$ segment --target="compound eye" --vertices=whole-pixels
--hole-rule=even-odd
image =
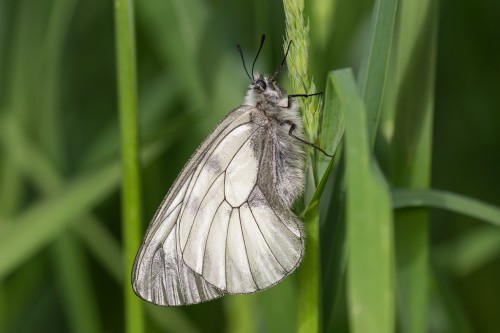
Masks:
[[[259,79],[255,82],[255,86],[256,85],[262,90],[266,90],[267,85],[266,84],[264,80],[260,79]]]

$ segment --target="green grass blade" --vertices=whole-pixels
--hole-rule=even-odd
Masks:
[[[27,140],[27,136],[16,121],[9,114],[2,118],[2,140],[5,145],[5,152],[9,155],[11,162],[18,172],[24,173],[24,176],[35,181],[36,186],[40,187],[45,193],[55,187],[61,186],[57,180],[58,178],[48,157],[38,149],[34,149],[33,145]]]
[[[200,77],[202,70],[198,57],[199,47],[203,41],[205,31],[207,23],[207,7],[205,2],[198,0],[174,1],[144,0],[137,2],[137,11],[146,32],[155,43],[159,57],[170,70],[175,77],[176,83],[189,88],[181,90],[185,93],[186,101],[194,108],[206,114],[205,110],[201,107],[209,102],[209,96]]]
[[[250,333],[257,332],[257,323],[255,319],[255,314],[253,310],[255,300],[255,296],[243,295],[235,295],[230,297],[225,298],[224,301],[225,312],[228,317],[227,328],[227,332],[233,332]]]
[[[319,309],[319,216],[318,205],[311,205],[302,219],[306,225],[306,236],[307,240],[306,244],[304,257],[300,266],[297,271],[297,279],[298,283],[297,288],[297,322],[298,332],[318,332],[320,310]]]
[[[445,191],[438,190],[414,189],[396,189],[392,191],[393,201],[393,208],[425,207],[431,207],[444,209],[456,212],[488,222],[496,226],[500,227],[500,208],[480,201],[475,199]]]
[[[61,65],[64,52],[63,48],[69,25],[74,13],[76,1],[57,0],[52,3],[48,25],[41,51],[40,72],[33,80],[38,87],[37,94],[40,101],[38,111],[45,116],[41,118],[39,126],[40,130],[40,143],[47,155],[61,168],[68,165],[63,155],[65,142],[62,138],[64,132],[60,123],[61,119],[61,109],[59,105],[61,101]],[[90,278],[89,266],[83,253],[79,243],[70,232],[64,232],[55,242],[51,249],[55,265],[56,277],[59,284],[62,304],[69,326],[73,332],[99,332],[103,330],[100,321],[95,293]],[[57,182],[51,174],[40,189],[44,196],[49,196],[61,189],[62,182]]]
[[[37,75],[37,86],[41,88],[37,92],[41,101],[37,112],[44,115],[40,120],[40,139],[44,148],[52,158],[56,161],[58,166],[63,166],[63,159],[64,143],[61,119],[62,121],[60,104],[62,99],[61,96],[61,72],[64,53],[65,42],[68,35],[69,27],[75,12],[77,0],[57,0],[52,2],[52,5],[47,29],[41,49],[40,75]]]
[[[303,217],[309,214],[309,210],[318,209],[319,202],[333,165],[338,164],[340,157],[338,151],[340,147],[340,143],[343,136],[345,127],[344,122],[344,117],[340,109],[338,101],[338,97],[333,87],[333,71],[328,76],[323,115],[321,126],[321,131],[320,146],[326,151],[335,157],[328,157],[321,153],[317,157],[317,172],[319,180],[311,200],[302,214]]]
[[[321,147],[330,154],[334,154],[336,153],[344,134],[345,126],[344,114],[341,112],[338,94],[334,86],[334,71],[328,73],[324,101],[324,107],[321,125],[321,136],[319,142],[321,143]],[[331,159],[319,153],[320,161],[324,161],[326,159],[329,163]],[[325,167],[318,167],[320,176]]]
[[[11,224],[0,233],[0,251],[3,255],[0,264],[0,279],[24,262],[39,250],[57,237],[62,230],[81,215],[87,212],[115,189],[118,183],[120,172],[119,163],[114,163],[90,175],[81,177],[68,185],[58,193],[42,200],[11,220]]]
[[[432,126],[434,95],[434,84],[437,35],[437,2],[430,0],[421,1],[411,0],[402,0],[400,8],[400,16],[398,42],[398,47],[395,53],[397,63],[394,107],[393,134],[390,140],[391,161],[390,163],[392,184],[397,187],[426,188],[430,186],[432,141]],[[428,294],[428,258],[429,254],[428,213],[426,209],[396,211],[395,218],[396,258],[399,319],[403,333],[420,333],[427,332]]]
[[[392,214],[389,189],[382,174],[372,159],[367,128],[366,116],[352,72],[348,70],[335,71],[334,81],[344,115],[346,127],[345,135],[347,200],[346,205],[348,252],[349,252],[347,277],[348,291],[350,324],[353,332],[362,332],[385,333],[394,331],[393,253]]]
[[[323,149],[329,154],[334,156],[333,158],[326,156],[322,153],[318,153],[317,162],[317,171],[319,181],[314,194],[312,201],[319,200],[323,191],[331,169],[335,160],[339,158],[339,154],[337,154],[345,129],[344,118],[343,114],[340,110],[337,94],[333,86],[333,72],[330,72],[327,78],[324,103],[323,114],[321,124],[321,135],[319,140],[320,146]]]
[[[440,244],[433,248],[434,259],[433,262],[444,268],[455,276],[466,276],[471,274],[487,264],[494,262],[500,255],[500,229],[488,225],[484,225],[465,232],[453,239]]]
[[[334,154],[334,158],[326,158],[323,154],[318,154],[318,172],[320,180],[312,201],[320,199],[320,220],[321,282],[321,287],[323,318],[323,331],[328,332],[332,330],[334,318],[334,310],[339,298],[344,278],[346,257],[345,228],[344,210],[345,206],[345,178],[344,157],[341,144],[345,129],[345,122],[343,113],[340,108],[340,101],[334,83],[334,72],[330,72],[327,78],[320,142],[320,146],[325,148],[329,153]],[[325,194],[321,194],[325,188]]]
[[[164,119],[165,109],[169,109],[178,93],[178,87],[170,80],[161,77],[143,85],[143,91],[139,96],[139,121],[140,125],[139,132],[142,144],[149,142],[152,138],[156,138],[160,132],[163,138],[172,137],[177,134],[179,125],[188,123],[187,117],[184,115],[177,116],[173,119],[169,119],[168,125]],[[115,158],[119,155],[120,147],[119,124],[113,121],[100,134],[96,135],[90,143],[92,147],[87,154],[82,154],[80,161],[80,170],[84,170],[90,166],[95,166]]]
[[[434,297],[435,302],[430,304],[429,327],[429,332],[475,333],[464,304],[457,289],[454,285],[454,278],[441,270],[431,267],[430,290],[432,296],[431,301]]]
[[[329,41],[334,30],[330,28],[332,27],[331,23],[333,19],[333,13],[336,6],[339,0],[316,0],[305,5],[310,7],[310,14],[311,18],[310,22],[312,31],[314,31],[313,39],[315,40],[318,47],[323,50],[325,49]]]
[[[367,113],[369,137],[371,143],[373,144],[377,130],[379,116],[386,79],[396,15],[397,0],[382,0],[376,2],[373,13],[371,35],[369,49],[358,81],[364,101]],[[328,216],[333,217],[327,223],[334,223],[333,229],[328,227],[324,230],[334,236],[336,243],[325,249],[324,257],[330,257],[336,260],[336,264],[328,264],[323,278],[336,284],[330,288],[339,288],[344,268],[345,257],[344,242],[344,222],[339,218],[342,214],[338,212],[332,212],[329,208]],[[343,113],[337,112],[337,119],[330,119],[326,124],[338,128],[323,129],[321,140],[326,134],[337,135],[330,141],[333,146],[332,151],[336,152],[336,146],[340,141],[343,130]],[[325,99],[325,110],[338,109],[338,99],[335,91],[331,85],[332,75],[328,77]],[[343,198],[339,195],[333,195],[331,204],[338,210],[343,210]],[[320,176],[325,169],[328,174],[333,162],[327,164],[320,159],[318,168]],[[336,181],[336,191],[344,191],[343,186],[337,186],[343,183],[344,172],[339,172]],[[336,300],[324,300],[325,313],[331,313]],[[326,179],[320,177],[316,197],[323,189]],[[336,298],[337,292],[329,292],[330,296]],[[330,323],[326,322],[325,325],[330,326]],[[325,126],[325,118],[322,125]],[[323,117],[327,116],[326,112]]]
[[[340,153],[340,144],[344,131],[344,118],[340,108],[338,97],[333,84],[333,72],[328,75],[326,87],[323,114],[321,126],[320,146],[330,154],[334,154],[333,158],[320,154],[317,155],[317,171],[319,180],[313,196],[305,211],[302,215],[304,218],[310,215],[317,220],[319,225],[319,215],[317,216],[321,198],[330,174],[331,169],[334,165],[338,167],[342,155]],[[340,219],[332,218],[327,212],[326,221],[320,226],[321,246],[321,265],[327,265],[321,268],[322,275],[321,293],[324,315],[325,319],[331,318],[330,314],[333,308],[343,272],[344,260],[339,259],[344,257],[343,227],[343,223]],[[339,197],[335,195],[342,192],[338,187],[336,194],[328,196],[327,202],[332,198],[331,206],[338,210],[339,207],[335,201]],[[329,250],[323,253],[325,246]],[[333,299],[324,299],[329,296]],[[337,181],[334,185],[338,185]]]
[[[86,246],[89,251],[100,264],[103,268],[107,270],[110,275],[113,279],[121,284],[123,283],[123,269],[120,261],[122,256],[120,246],[117,241],[113,236],[98,219],[92,216],[88,216],[81,219],[79,223],[74,225],[75,232],[79,237],[82,244]]]
[[[372,20],[370,42],[367,55],[363,63],[358,82],[366,110],[370,143],[373,145],[377,131],[382,101],[386,80],[395,24],[398,0],[376,0]]]
[[[57,275],[61,288],[61,294],[65,307],[65,312],[68,316],[68,321],[73,333],[97,333],[103,331],[98,314],[98,306],[91,283],[88,265],[83,253],[79,241],[69,231],[58,239],[53,249],[57,270]]]
[[[258,329],[258,331],[277,332],[297,332],[297,325],[295,313],[297,308],[296,300],[296,280],[292,277],[284,280],[274,287],[269,289],[264,292],[255,294],[256,298],[253,315],[254,321],[256,316],[259,320],[254,324]],[[287,320],[282,320],[283,318],[287,318]]]
[[[4,93],[5,99],[1,103],[2,111],[4,118],[10,118],[14,122],[21,124],[25,122],[28,105],[28,101],[25,97],[28,91],[30,71],[33,71],[34,65],[27,55],[33,54],[36,49],[33,42],[33,31],[28,22],[36,19],[37,15],[28,3],[20,3],[15,14],[15,24],[12,30],[13,37],[11,41],[9,58],[5,60],[10,60],[9,67],[4,77],[0,78],[7,89]],[[24,195],[24,183],[21,174],[8,154],[3,154],[1,162],[0,175],[0,216],[0,228],[8,216],[11,217],[19,207]]]
[[[122,234],[124,246],[124,275],[127,281],[130,277],[136,253],[141,241],[142,229],[141,220],[142,216],[140,184],[139,143],[137,105],[136,51],[135,40],[134,11],[133,0],[115,0],[115,24],[118,94],[121,134],[122,162],[123,171],[122,186]],[[140,333],[144,331],[144,323],[142,309],[142,301],[137,297],[128,283],[124,283],[125,313],[125,330],[129,332]]]
[[[343,156],[334,167],[334,171],[331,178],[333,183],[330,196],[324,196],[325,201],[322,203],[323,209],[319,212],[322,214],[320,222],[321,250],[322,278],[323,316],[324,332],[336,332],[335,325],[338,318],[334,315],[340,307],[345,308],[340,297],[345,293],[345,275],[347,256],[345,209],[345,170],[344,165],[345,157]]]
[[[181,309],[173,308],[169,308],[159,307],[148,303],[145,306],[148,316],[154,320],[165,332],[178,333],[176,332],[191,333],[201,333],[204,331],[200,331],[193,322]]]

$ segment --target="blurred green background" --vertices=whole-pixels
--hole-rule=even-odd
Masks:
[[[120,157],[116,83],[113,2],[97,0],[0,0],[0,242],[0,332],[124,332],[122,283],[130,284],[129,278],[122,276],[120,248]],[[242,102],[248,82],[235,45],[240,43],[250,64],[262,33],[268,37],[256,67],[261,72],[272,72],[282,59],[285,30],[285,18],[281,1],[143,0],[136,2],[137,59],[141,141],[144,155],[143,181],[144,229],[179,171],[206,134],[230,110]],[[500,48],[499,1],[490,0],[479,2],[442,0],[439,7],[432,155],[432,187],[452,191],[500,206]],[[500,230],[480,221],[445,211],[430,210],[431,270],[429,332],[499,332],[500,324]],[[210,332],[231,331],[291,332],[296,329],[295,277],[291,277],[270,290],[250,296],[235,296],[181,309],[164,309],[147,305],[147,331]],[[327,71],[350,66],[357,72],[366,51],[373,1],[307,1],[311,40],[310,69],[319,91],[325,88]],[[334,332],[347,331],[344,299],[336,307]],[[281,76],[282,85],[287,86],[286,74]]]

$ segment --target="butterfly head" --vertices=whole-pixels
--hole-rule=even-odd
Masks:
[[[284,67],[291,44],[290,42],[284,57],[281,63],[272,76],[254,74],[254,66],[264,43],[265,35],[262,35],[262,37],[259,49],[252,65],[251,72],[249,73],[246,67],[241,47],[237,45],[243,64],[243,66],[247,75],[251,81],[251,83],[245,98],[244,103],[246,105],[258,107],[269,112],[276,110],[277,112],[281,108],[288,108],[290,107],[288,98],[284,94],[283,92],[276,83],[276,78]]]
[[[281,104],[284,97],[284,93],[283,92],[272,78],[268,76],[262,75],[257,75],[255,79],[250,85],[246,95],[244,103],[245,105],[256,106],[261,105],[269,107],[270,106],[277,106]]]

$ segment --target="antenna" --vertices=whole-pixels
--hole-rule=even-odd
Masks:
[[[240,54],[245,71],[250,80],[253,81],[252,77],[250,76],[245,64],[243,53],[243,51],[240,45],[238,44],[237,43],[237,48]]]
[[[262,34],[260,46],[253,63],[252,66],[252,81],[255,81],[253,75],[254,71],[254,67],[259,55],[264,43],[265,39],[265,34]]]
[[[282,70],[285,65],[286,61],[290,48],[292,44],[292,41],[290,41],[287,48],[286,52],[282,61],[271,78],[271,81],[275,81],[276,78]]]

